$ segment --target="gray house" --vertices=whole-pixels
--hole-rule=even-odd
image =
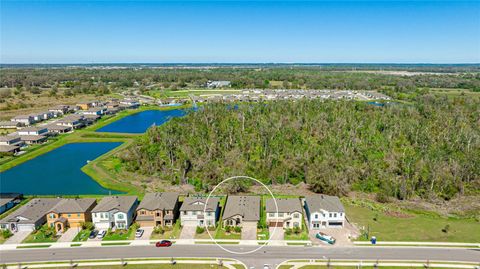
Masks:
[[[319,195],[309,196],[305,198],[305,211],[307,215],[308,223],[310,229],[314,229],[329,228],[338,227],[340,228],[344,226],[345,218],[345,212],[344,207],[339,198],[335,196],[331,196],[320,194]]]
[[[13,232],[24,231],[33,231],[37,229],[43,225],[46,221],[46,215],[48,211],[63,199],[57,198],[35,198],[30,201],[25,205],[13,212],[8,216],[1,220],[0,221],[0,229],[8,229]]]
[[[23,195],[19,193],[0,193],[0,214],[1,214],[12,208],[16,205],[20,203],[23,198]]]
[[[260,197],[256,196],[229,196],[226,203],[222,219],[224,226],[243,226],[244,224],[253,225],[257,225],[260,218]]]

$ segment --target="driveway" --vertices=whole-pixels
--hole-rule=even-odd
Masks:
[[[244,222],[242,224],[241,239],[244,240],[256,240],[257,238],[257,225],[256,223]]]
[[[196,231],[196,227],[197,227],[195,223],[191,223],[185,222],[182,228],[180,235],[180,239],[194,239]]]
[[[142,227],[139,229],[143,229],[144,231],[143,235],[142,236],[138,238],[136,236],[135,240],[149,240],[153,231],[154,227]]]
[[[18,244],[22,242],[31,232],[32,231],[21,231],[14,233],[13,236],[8,239],[3,243],[5,244]]]
[[[57,241],[58,242],[72,242],[76,235],[79,233],[81,229],[80,228],[76,228],[72,227],[73,228],[69,228],[65,233],[63,233]]]
[[[276,229],[273,227],[269,227],[269,233],[271,237],[270,239],[273,240],[284,240],[284,229],[281,227],[277,227]]]

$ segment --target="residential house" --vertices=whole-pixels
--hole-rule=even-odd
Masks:
[[[300,200],[297,198],[279,198],[275,199],[277,207],[275,205],[274,199],[266,199],[266,221],[269,227],[275,227],[292,228],[297,227],[302,228],[303,211]],[[278,212],[276,211],[278,206]]]
[[[66,126],[72,127],[73,129],[77,129],[81,128],[85,126],[85,117],[82,115],[75,114],[73,115],[68,115],[61,119],[56,122],[57,125]]]
[[[23,126],[23,124],[19,122],[9,121],[0,121],[0,129],[17,129]]]
[[[206,83],[206,87],[211,88],[217,88],[230,87],[231,83],[230,81],[209,81]]]
[[[86,110],[92,108],[94,106],[92,102],[81,102],[83,103],[79,103],[75,105],[80,108],[82,110]]]
[[[227,200],[222,219],[224,226],[241,226],[246,225],[253,226],[253,225],[257,226],[258,222],[260,219],[260,197],[256,196],[229,196]]]
[[[180,217],[182,225],[199,226],[216,226],[216,222],[219,216],[220,212],[219,202],[219,198],[215,197],[210,197],[208,200],[208,204],[206,197],[186,197],[180,209]]]
[[[139,205],[137,209],[137,214],[136,221],[141,227],[168,226],[173,225],[175,221],[178,217],[179,203],[179,193],[169,193],[165,192],[163,193],[147,193],[142,200]]]
[[[34,198],[25,205],[21,207],[17,210],[13,212],[6,217],[0,220],[0,229],[7,229],[13,232],[24,231],[33,231],[39,228],[46,223],[46,215],[49,210],[62,200],[59,198]]]
[[[31,126],[33,127],[26,127],[19,130],[18,133],[21,136],[26,136],[31,135],[33,136],[48,135],[48,129],[45,127],[35,127]]]
[[[42,135],[21,135],[20,138],[24,143],[29,145],[36,144],[41,144],[47,141],[47,137]]]
[[[136,196],[109,196],[102,199],[98,204],[92,211],[92,220],[94,224],[97,229],[107,229],[111,228],[126,229],[132,224],[136,209],[138,205],[138,200]]]
[[[21,202],[23,198],[23,195],[19,193],[0,193],[0,214],[1,214],[12,208]]]
[[[131,99],[125,98],[127,99],[124,99],[119,102],[123,107],[133,109],[133,108],[137,108],[141,105],[140,104],[137,100]]]
[[[56,134],[60,134],[69,132],[73,130],[73,127],[69,126],[60,125],[56,124],[49,124],[51,125],[47,125],[46,127],[49,132],[49,133]]]
[[[79,113],[83,115],[96,115],[100,116],[104,114],[104,113],[107,109],[104,107],[95,107],[91,108],[88,108],[90,109],[80,111]]]
[[[72,199],[63,199],[60,201],[47,212],[47,224],[58,232],[63,233],[67,227],[78,228],[76,227],[81,227],[83,223],[87,222],[91,222],[91,210],[95,207],[97,203],[95,198],[77,198]]]
[[[9,136],[0,136],[0,152],[3,153],[15,153],[19,152],[21,147],[25,144],[21,139],[21,137],[13,135],[12,136],[8,135]]]
[[[71,109],[68,105],[59,105],[49,109],[50,112],[54,113],[55,118],[56,117],[67,114],[68,113],[72,110]]]
[[[343,227],[345,220],[345,211],[343,205],[338,197],[320,194],[320,195],[309,196],[305,198],[305,211],[307,216],[309,228],[312,229],[316,229],[338,227]]]
[[[45,111],[38,113],[38,114],[40,118],[40,120],[46,120],[50,119],[54,117],[54,113],[50,111]]]
[[[36,122],[33,116],[31,115],[18,115],[20,116],[16,116],[10,120],[13,122],[17,122],[21,123],[26,126],[30,125]]]

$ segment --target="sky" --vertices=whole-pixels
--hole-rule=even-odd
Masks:
[[[47,1],[43,0],[29,1],[0,0],[0,63],[263,63],[480,63],[480,1],[467,2],[461,1],[291,1],[286,2],[268,1],[106,1]]]

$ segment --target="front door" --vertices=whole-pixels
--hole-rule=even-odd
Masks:
[[[62,228],[62,224],[61,223],[57,223],[57,232],[61,232],[63,227]]]

